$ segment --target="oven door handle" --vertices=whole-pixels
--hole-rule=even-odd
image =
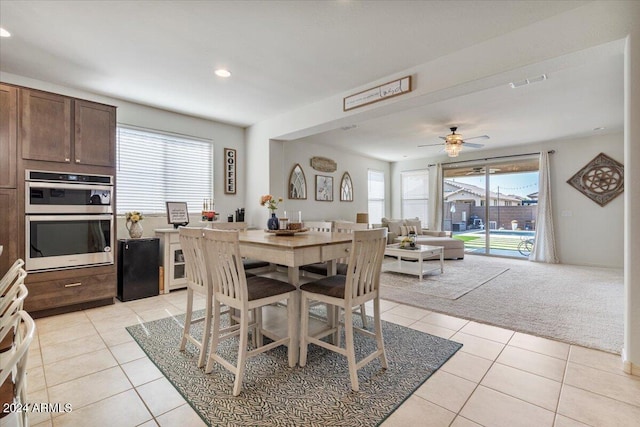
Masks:
[[[33,182],[27,182],[27,188],[40,188],[63,189],[88,190],[107,191],[113,191],[114,187],[110,185],[98,184],[87,184],[65,183]]]

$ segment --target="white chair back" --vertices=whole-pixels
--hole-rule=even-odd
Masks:
[[[333,226],[333,231],[340,232],[351,233],[356,230],[365,230],[368,228],[368,224],[364,223],[359,223],[343,221],[334,221]]]
[[[304,228],[308,229],[310,231],[327,232],[331,232],[332,230],[332,223],[329,221],[305,221],[304,224]]]
[[[335,232],[348,233],[352,233],[356,230],[365,230],[368,228],[368,224],[362,223],[358,223],[343,221],[335,221],[333,224],[333,231]],[[345,257],[337,260],[338,263],[348,263],[348,258]]]
[[[17,277],[10,288],[0,297],[0,316],[5,316],[10,315],[19,310],[22,310],[24,300],[28,294],[27,288],[24,284],[24,280],[28,274],[21,268]]]
[[[204,236],[203,245],[206,255],[206,259],[212,279],[215,298],[222,303],[234,307],[241,307],[248,299],[246,278],[239,247],[239,230],[226,230],[204,229]]]
[[[349,299],[353,300],[352,306],[363,302],[370,299],[369,294],[377,292],[379,287],[381,267],[386,245],[386,229],[374,229],[372,230],[357,230],[353,232],[354,236],[350,253],[345,288],[345,299]]]
[[[214,222],[212,223],[211,224],[211,229],[226,230],[238,230],[243,231],[247,229],[248,227],[246,222]]]
[[[201,293],[206,294],[209,283],[205,266],[204,255],[200,245],[200,240],[203,234],[203,229],[194,227],[179,227],[179,238],[181,247],[185,261],[185,275],[188,285]]]
[[[4,294],[5,292],[11,285],[15,280],[18,274],[20,269],[24,266],[25,262],[21,259],[17,259],[14,263],[7,271],[0,281],[0,295]]]

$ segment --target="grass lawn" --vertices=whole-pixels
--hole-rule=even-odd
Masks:
[[[478,239],[481,237],[477,236],[459,235],[454,235],[453,238],[466,242]]]

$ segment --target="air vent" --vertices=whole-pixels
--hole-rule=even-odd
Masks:
[[[510,87],[514,89],[517,88],[531,84],[541,82],[547,79],[547,75],[546,74],[542,74],[542,75],[535,77],[526,79],[521,81],[509,83]]]

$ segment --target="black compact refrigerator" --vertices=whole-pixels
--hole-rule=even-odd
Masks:
[[[117,298],[122,301],[127,301],[159,295],[159,238],[141,238],[139,239],[118,239],[118,260],[117,277],[118,281],[117,294]]]

